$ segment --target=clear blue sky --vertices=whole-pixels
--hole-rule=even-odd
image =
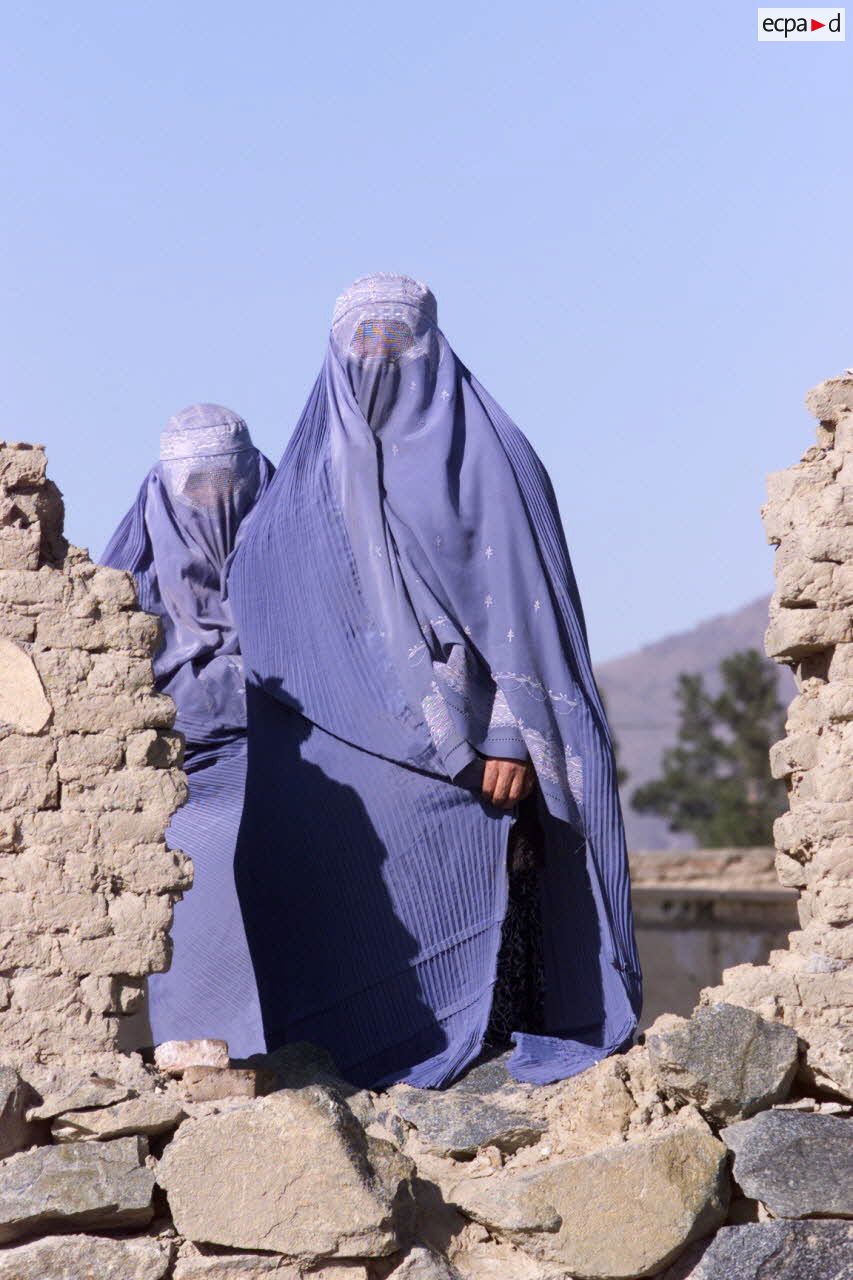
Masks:
[[[403,271],[428,281],[438,297],[440,321],[458,352],[527,432],[554,476],[588,616],[594,656],[599,661],[748,601],[771,587],[771,558],[757,517],[767,472],[793,463],[813,437],[801,399],[807,387],[853,362],[851,272],[853,44],[757,44],[755,7],[742,0],[527,4],[490,0],[292,4],[281,1],[6,2],[1,72],[4,278],[0,436],[47,443],[52,473],[66,494],[68,535],[97,554],[156,456],[159,430],[168,415],[192,400],[222,401],[244,414],[260,446],[277,462],[321,361],[333,298],[352,278],[374,270]]]

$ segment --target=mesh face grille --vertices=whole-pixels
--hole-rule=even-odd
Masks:
[[[167,488],[174,500],[198,511],[213,511],[218,509],[223,502],[237,501],[252,481],[250,472],[226,465],[205,465],[202,459],[163,462],[163,472]]]
[[[238,476],[228,467],[213,467],[191,472],[187,478],[183,488],[183,494],[193,505],[205,507],[214,505],[219,498],[232,496],[243,487]]]
[[[360,320],[354,332],[350,344],[350,353],[360,359],[381,359],[394,362],[413,346],[414,340],[411,328],[403,320],[389,317]]]

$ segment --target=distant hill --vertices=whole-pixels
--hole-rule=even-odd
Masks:
[[[620,748],[620,763],[630,774],[622,792],[629,849],[691,848],[690,837],[669,832],[665,820],[632,812],[628,799],[636,787],[658,775],[662,751],[674,742],[677,729],[676,710],[673,693],[676,677],[683,672],[703,674],[711,692],[718,688],[717,670],[721,660],[737,650],[753,647],[763,652],[763,637],[767,624],[769,597],[763,597],[733,612],[715,616],[686,631],[669,635],[630,654],[596,666],[596,675],[607,704],[609,719]],[[780,700],[787,706],[796,691],[791,672],[785,667],[770,663],[778,671]]]

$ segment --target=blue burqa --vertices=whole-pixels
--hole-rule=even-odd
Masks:
[[[272,464],[252,445],[246,423],[222,406],[203,404],[187,408],[171,419],[161,437],[161,461],[147,474],[137,497],[104,552],[101,563],[133,573],[141,607],[161,618],[163,640],[152,662],[157,688],[173,697],[177,711],[176,726],[184,735],[190,798],[175,815],[165,836],[170,847],[188,853],[194,866],[193,887],[175,907],[171,969],[149,978],[149,1019],[154,1042],[207,1037],[227,1038],[232,1056],[244,1056],[265,1049],[259,1002],[233,874],[234,851],[244,793],[246,766],[246,706],[243,664],[225,582],[230,561],[273,474]]]
[[[529,442],[459,360],[437,326],[435,300],[425,287],[405,277],[377,275],[358,282],[339,299],[324,365],[265,501],[235,556],[229,582],[246,665],[249,739],[247,793],[236,858],[237,880],[256,972],[268,1045],[304,1039],[326,1045],[346,1074],[358,1083],[439,1086],[452,1080],[480,1052],[489,1016],[507,894],[507,841],[515,818],[483,801],[478,784],[483,756],[529,757],[534,766],[546,849],[541,902],[545,975],[545,1036],[518,1032],[510,1067],[516,1078],[540,1083],[570,1076],[627,1043],[636,1025],[641,999],[625,844],[611,740],[591,667],[581,606],[551,485]]]

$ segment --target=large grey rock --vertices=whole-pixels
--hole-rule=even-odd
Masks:
[[[0,1160],[26,1148],[36,1140],[37,1134],[36,1127],[28,1121],[27,1113],[36,1096],[30,1086],[21,1080],[20,1076],[10,1067],[0,1067]]]
[[[833,1217],[853,1217],[853,1120],[783,1109],[767,1112],[723,1129],[720,1137],[734,1154],[733,1175],[746,1196],[763,1202],[776,1218]]]
[[[468,1089],[454,1088],[441,1092],[398,1086],[390,1092],[399,1113],[417,1129],[422,1142],[439,1155],[460,1158],[475,1155],[479,1149],[489,1146],[511,1153],[538,1141],[545,1129],[545,1119],[528,1111],[499,1104]]]
[[[155,1136],[173,1130],[187,1115],[180,1103],[173,1097],[151,1093],[138,1098],[126,1100],[103,1108],[64,1112],[54,1119],[51,1128],[52,1137],[57,1142],[75,1141],[91,1139],[101,1141],[133,1134]]]
[[[282,1091],[228,1112],[185,1122],[165,1151],[157,1178],[166,1191],[174,1220],[180,1233],[192,1240],[246,1250],[269,1250],[303,1260],[386,1256],[401,1247],[411,1208],[412,1163],[387,1143],[366,1136],[345,1104],[331,1092],[313,1086],[298,1090]]]
[[[44,1237],[26,1244],[0,1249],[0,1280],[163,1280],[170,1266],[171,1250],[167,1242],[147,1238],[117,1239],[78,1234]]]
[[[657,1274],[692,1241],[714,1230],[725,1218],[729,1192],[725,1147],[708,1133],[688,1129],[629,1143],[519,1174],[464,1179],[457,1184],[449,1197],[468,1217],[501,1234],[539,1260],[561,1266],[574,1277],[614,1280],[631,1280]]]
[[[706,1240],[691,1247],[679,1261],[665,1273],[661,1280],[850,1280],[853,1275],[853,1225],[840,1221],[788,1221],[723,1227],[710,1241]]]
[[[127,1137],[104,1143],[75,1143],[38,1148],[12,1157],[0,1164],[0,1242],[10,1241],[45,1225],[62,1223],[89,1228],[103,1227],[112,1228],[144,1224],[151,1220],[154,1175],[143,1163],[147,1153],[147,1143],[143,1138]]]
[[[657,1033],[652,1028],[647,1038],[650,1061],[660,1084],[665,1092],[697,1105],[705,1114],[720,1120],[731,1120],[747,1116],[786,1098],[796,1071],[798,1044],[796,1032],[782,1023],[769,1022],[750,1010],[725,1003],[699,1007],[690,1018]]]

